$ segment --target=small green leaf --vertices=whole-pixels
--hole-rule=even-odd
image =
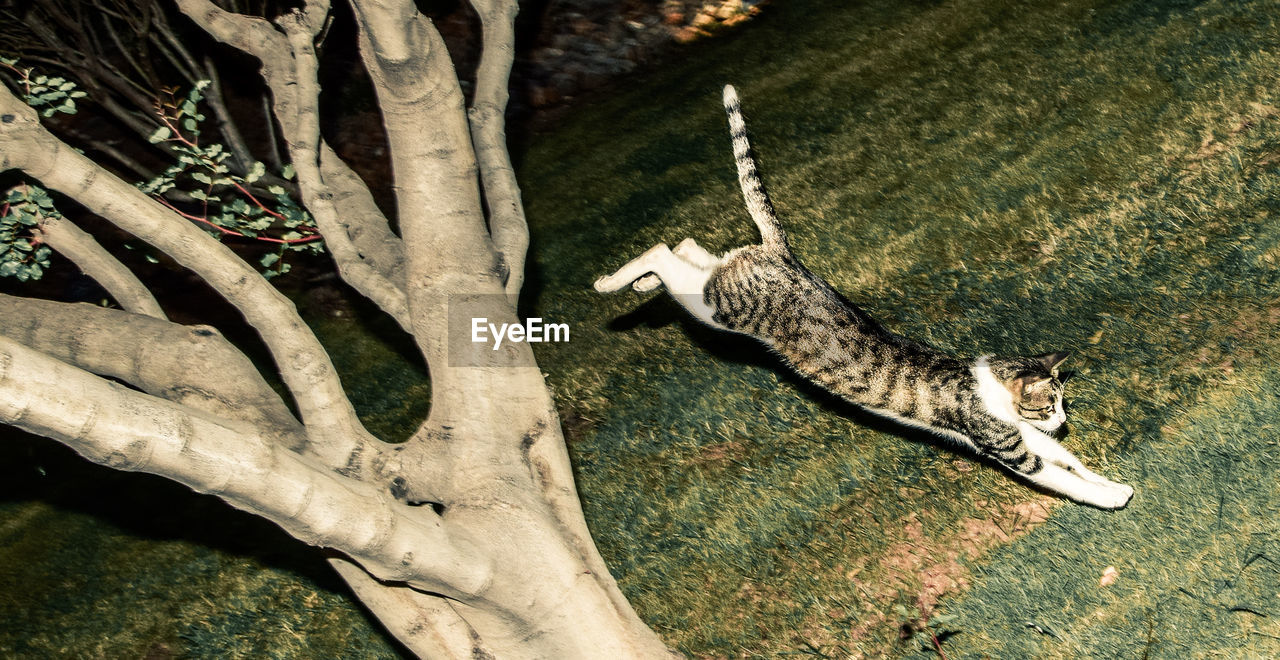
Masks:
[[[290,163],[284,166],[281,171],[282,177],[288,180],[292,180],[295,176],[295,170],[292,164]]]
[[[269,267],[279,261],[280,257],[278,253],[267,253],[262,256],[260,263],[264,268]]]
[[[245,181],[249,183],[253,183],[262,177],[265,173],[265,165],[259,161],[255,161],[250,170],[245,177]]]
[[[153,144],[161,142],[166,140],[170,137],[171,133],[170,129],[166,126],[160,126],[148,137],[148,141]]]

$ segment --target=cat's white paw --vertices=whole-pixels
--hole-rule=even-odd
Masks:
[[[1134,493],[1133,488],[1127,485],[1111,482],[1109,486],[1099,484],[1095,492],[1091,496],[1086,503],[1104,509],[1119,509],[1125,507],[1131,499]]]
[[[662,283],[660,278],[654,274],[648,274],[638,279],[632,283],[633,290],[639,293],[647,293],[652,291],[659,287]]]

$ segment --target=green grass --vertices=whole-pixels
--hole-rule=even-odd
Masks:
[[[947,642],[959,657],[1113,657],[1117,658],[1280,657],[1280,485],[1275,472],[1280,463],[1280,371],[1251,367],[1210,396],[1208,401],[1177,416],[1183,428],[1133,451],[1123,462],[1125,472],[1143,486],[1140,497],[1121,515],[1108,517],[1078,508],[1063,508],[1045,525],[1014,545],[996,552],[981,569],[979,586],[945,609],[958,619],[951,625],[960,632]],[[1114,584],[1098,586],[1107,566],[1117,569]],[[1053,634],[1038,633],[1025,624],[1029,621]]]
[[[594,98],[517,153],[533,236],[526,310],[573,327],[571,343],[536,347],[562,413],[587,514],[599,547],[643,618],[682,651],[698,657],[927,656],[907,634],[934,613],[955,615],[942,642],[950,657],[1272,657],[1280,655],[1280,532],[1277,528],[1277,355],[1280,351],[1280,114],[1280,1],[931,2],[795,0],[771,4],[760,18]],[[226,653],[289,657],[392,657],[395,653],[312,552],[271,527],[164,481],[91,467],[44,442],[5,442],[0,497],[0,592],[20,596],[0,600],[0,656],[144,656],[152,651],[199,657]],[[700,328],[663,296],[596,295],[589,283],[654,243],[691,237],[718,251],[757,239],[737,193],[719,90],[726,81],[737,85],[766,178],[798,254],[809,266],[894,329],[959,353],[1073,350],[1068,447],[1104,474],[1136,486],[1132,506],[1110,514],[1044,497],[990,469],[844,406],[790,375],[753,342]],[[384,325],[354,327],[310,313],[353,389],[356,407],[378,433],[400,438],[426,412],[424,374]],[[1114,585],[1097,586],[1107,565],[1118,569]]]
[[[1248,429],[1236,407],[1245,380],[1275,389],[1262,370],[1276,354],[1279,177],[1280,33],[1276,3],[1023,3],[976,1],[939,3],[785,3],[771,7],[763,20],[581,111],[528,149],[521,166],[541,287],[532,306],[542,317],[574,323],[574,342],[539,351],[566,419],[586,509],[601,548],[642,616],[684,652],[702,656],[911,654],[900,630],[923,610],[967,612],[946,643],[968,652],[1015,658],[1028,629],[1005,623],[1028,606],[981,579],[985,575],[1059,575],[1069,556],[1096,586],[1102,560],[1072,538],[1132,549],[1126,567],[1167,561],[1160,545],[1139,543],[1164,521],[1152,502],[1191,482],[1217,493],[1229,463],[1214,472],[1150,468],[1148,461],[1183,460],[1170,433],[1193,432],[1193,417]],[[985,553],[1034,526],[1034,492],[915,437],[908,439],[798,382],[753,344],[696,327],[663,298],[594,295],[589,283],[651,245],[691,236],[713,250],[757,240],[738,198],[718,91],[726,81],[738,86],[766,179],[800,256],[810,267],[897,330],[963,354],[1074,349],[1069,448],[1140,492],[1133,508],[1113,515],[1053,502],[1052,524],[1013,543],[1008,567]],[[1202,643],[1236,628],[1181,633],[1194,622],[1167,615],[1164,650],[1248,648]],[[1095,633],[1045,655],[1108,656],[1119,647]],[[1274,487],[1263,480],[1238,496],[1274,520]],[[1037,581],[1042,609],[1053,612],[1070,587]],[[1167,545],[1198,533],[1197,520],[1163,531]],[[1256,455],[1261,475],[1278,467],[1274,451]],[[1224,456],[1253,456],[1221,434]],[[1261,595],[1260,611],[1280,611],[1275,591]],[[1005,591],[1029,588],[1010,576]],[[1152,606],[1139,598],[1126,612]]]

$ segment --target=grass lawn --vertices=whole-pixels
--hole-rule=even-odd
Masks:
[[[585,102],[552,130],[532,136],[515,151],[533,236],[525,312],[572,328],[571,342],[536,346],[560,408],[589,522],[602,552],[637,611],[671,644],[692,657],[936,657],[932,634],[949,657],[1280,657],[1280,277],[1280,0],[1006,1],[778,0],[743,28],[686,48],[662,68],[639,73]],[[271,527],[160,479],[119,474],[81,462],[55,446],[6,433],[0,458],[0,594],[0,657],[395,657],[396,653],[315,554]],[[1107,513],[1040,495],[996,471],[840,403],[791,375],[754,342],[698,327],[663,295],[595,295],[590,283],[653,244],[691,237],[715,251],[758,240],[739,198],[719,92],[724,83],[737,85],[766,180],[800,259],[893,329],[963,355],[1072,350],[1067,446],[1098,471],[1138,490],[1128,509]],[[400,348],[314,314],[361,412],[375,432],[399,437],[422,416],[427,390]]]
[[[1276,418],[1280,225],[1280,2],[1014,2],[971,0],[954,2],[776,2],[759,21],[579,110],[556,131],[534,139],[520,166],[534,238],[536,315],[573,324],[574,341],[539,352],[566,422],[588,516],[602,550],[641,615],[682,651],[698,656],[872,656],[923,653],[915,633],[928,627],[953,657],[1101,657],[1280,656],[1280,515]],[[711,250],[757,241],[737,191],[718,89],[727,81],[737,85],[766,179],[801,260],[892,328],[961,354],[1073,351],[1068,446],[1105,475],[1134,485],[1138,494],[1128,510],[1108,514],[1039,495],[996,472],[846,407],[799,381],[753,343],[697,327],[663,296],[595,295],[589,283],[656,242],[694,237]],[[1098,586],[1108,565],[1116,569],[1114,584]]]

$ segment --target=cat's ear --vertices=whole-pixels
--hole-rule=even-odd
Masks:
[[[1070,355],[1070,351],[1059,351],[1055,352],[1038,355],[1033,358],[1039,361],[1052,376],[1056,378],[1058,374],[1058,368]]]

